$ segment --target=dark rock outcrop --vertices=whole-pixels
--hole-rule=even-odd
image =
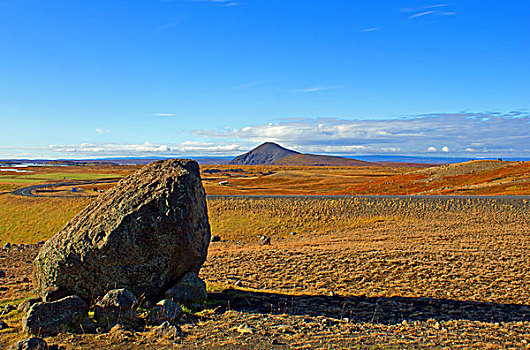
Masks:
[[[71,296],[52,302],[42,302],[33,304],[28,311],[22,320],[23,330],[30,335],[48,335],[52,336],[64,332],[77,332],[82,330],[83,325],[87,323],[89,307],[79,296]]]
[[[139,298],[155,299],[161,295],[187,272],[198,272],[205,260],[210,239],[210,234],[204,190],[201,182],[198,164],[194,161],[176,159],[151,163],[123,180],[87,207],[43,246],[35,260],[33,281],[35,288],[42,296],[45,291],[56,287],[65,291],[70,295],[75,294],[87,300],[93,300],[104,295],[111,288],[126,288]]]

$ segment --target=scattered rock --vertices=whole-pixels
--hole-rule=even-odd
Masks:
[[[138,305],[138,301],[132,292],[126,289],[117,289],[109,291],[96,305],[95,308],[94,317],[98,323],[100,325],[104,327],[109,328],[117,324],[137,325],[139,321],[136,309]]]
[[[258,236],[259,238],[259,244],[262,245],[270,245],[271,243],[271,238],[263,235]]]
[[[26,313],[33,304],[44,301],[40,298],[30,298],[32,299],[28,299],[22,302],[18,305],[17,309],[23,313]]]
[[[10,350],[49,350],[49,348],[45,340],[40,338],[34,337],[30,337],[32,338],[27,338],[19,341],[15,343],[11,346]]]
[[[110,286],[128,289],[136,295],[154,299],[188,272],[198,273],[206,258],[210,235],[205,194],[200,177],[198,163],[190,160],[167,160],[152,163],[120,181],[117,185],[93,202],[79,214],[58,233],[44,244],[35,260],[33,281],[35,288],[41,296],[48,287],[58,287],[88,300],[103,296]]]
[[[0,320],[0,330],[10,328],[7,323],[2,320]]]
[[[219,242],[221,241],[221,237],[217,235],[212,235],[211,240],[211,242]]]
[[[165,299],[162,300],[156,305],[152,309],[149,314],[149,321],[151,324],[155,324],[159,325],[167,321],[171,324],[176,324],[181,313],[182,309],[177,303],[172,300]]]
[[[79,296],[71,296],[52,302],[40,302],[32,305],[22,320],[23,330],[27,333],[33,335],[56,335],[62,332],[76,332],[83,329],[83,324],[86,324],[88,316],[88,306]]]
[[[35,244],[40,245],[44,245],[45,243],[45,241],[39,241]]]
[[[2,270],[0,268],[0,278],[5,278],[6,277],[6,273]]]
[[[179,341],[182,336],[182,331],[179,326],[172,325],[166,321],[159,326],[152,329],[151,334],[156,338],[160,340]]]
[[[11,243],[7,242],[3,247],[3,249],[8,250],[11,248]]]
[[[165,297],[168,299],[171,299],[177,302],[182,302],[186,303],[191,302],[202,301],[207,299],[207,295],[206,286],[205,282],[201,280],[195,272],[189,272],[182,277],[174,286],[165,293]]]

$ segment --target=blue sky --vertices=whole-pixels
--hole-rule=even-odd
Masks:
[[[274,141],[303,152],[339,154],[392,154],[485,157],[530,157],[530,91],[530,1],[519,0],[399,1],[303,1],[247,0],[44,1],[2,0],[0,4],[0,78],[0,158],[86,158],[116,156],[189,156],[238,154],[264,141]]]

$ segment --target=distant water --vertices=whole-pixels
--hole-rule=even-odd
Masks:
[[[31,173],[34,171],[25,170],[10,168],[4,168],[3,166],[1,170],[0,168],[0,171],[5,172],[9,172],[26,173]]]

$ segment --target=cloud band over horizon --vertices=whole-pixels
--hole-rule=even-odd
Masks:
[[[249,125],[238,128],[226,128],[219,130],[210,130],[206,129],[189,131],[191,140],[175,144],[147,142],[139,143],[83,143],[75,145],[51,145],[40,147],[20,147],[0,146],[0,152],[11,158],[34,155],[33,157],[64,158],[141,157],[149,156],[174,157],[183,156],[234,156],[245,152],[263,142],[274,142],[304,153],[330,154],[351,156],[360,155],[417,155],[467,157],[471,158],[488,157],[530,158],[530,115],[523,112],[509,113],[478,113],[434,114],[403,118],[379,120],[350,120],[334,118],[308,118],[286,119],[276,123]]]

